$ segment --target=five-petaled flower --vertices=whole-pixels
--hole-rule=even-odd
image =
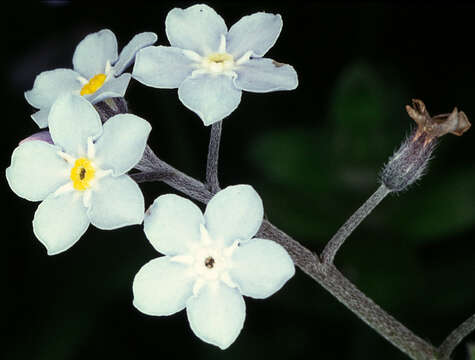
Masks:
[[[240,103],[242,90],[259,93],[280,90],[291,90],[296,88],[298,84],[297,74],[292,66],[263,57],[276,41],[282,28],[282,16],[261,12],[243,17],[228,30],[224,20],[211,8],[205,5],[195,5],[186,9],[174,8],[168,14],[165,22],[167,36],[172,47],[160,46],[151,46],[140,50],[137,54],[132,75],[136,79],[146,85],[158,88],[178,88],[179,98],[185,106],[199,115],[206,126],[221,120],[232,113]]]
[[[124,47],[119,56],[116,37],[112,31],[105,29],[98,32],[90,34],[81,41],[76,48],[73,57],[73,70],[61,68],[40,73],[36,78],[32,89],[25,93],[25,98],[31,105],[39,110],[31,116],[40,128],[48,127],[48,115],[51,107],[56,99],[61,95],[68,93],[81,95],[93,104],[111,97],[124,97],[131,75],[123,72],[133,61],[138,50],[155,42],[157,38],[156,34],[148,32],[138,34]]]
[[[143,266],[137,274],[133,282],[134,306],[145,314],[160,316],[173,314],[185,308],[191,328],[200,339],[224,349],[232,344],[242,329],[245,317],[245,306],[243,295],[259,299],[266,298],[278,291],[294,274],[295,270],[293,262],[284,248],[273,241],[262,239],[252,238],[257,232],[263,220],[263,207],[261,199],[254,189],[248,185],[229,186],[215,195],[209,202],[203,215],[200,209],[189,200],[170,194],[158,197],[147,212],[144,221],[144,230],[147,237],[156,250],[166,255],[152,260]]]
[[[128,114],[121,114],[111,117],[103,126],[97,112],[89,102],[80,96],[68,94],[59,97],[52,107],[48,119],[52,144],[42,140],[33,140],[24,142],[13,151],[11,166],[6,170],[6,176],[11,189],[19,196],[31,201],[42,201],[35,213],[33,224],[33,229],[36,236],[46,247],[50,256],[67,250],[84,234],[90,223],[101,229],[113,229],[142,222],[144,214],[144,199],[139,187],[126,173],[135,166],[142,157],[151,127],[148,122],[134,115]]]

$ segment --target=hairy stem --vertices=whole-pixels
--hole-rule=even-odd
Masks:
[[[454,330],[450,334],[444,341],[439,348],[439,360],[446,360],[450,359],[451,354],[459,343],[468,335],[475,330],[475,313],[465,321]]]
[[[213,194],[205,184],[179,171],[157,157],[149,147],[147,146],[142,160],[135,166],[141,172],[129,174],[137,183],[148,182],[161,181],[173,188],[202,203],[206,203],[212,198]]]
[[[219,121],[212,124],[210,134],[210,139],[209,143],[207,160],[206,175],[206,183],[209,187],[212,193],[217,193],[220,189],[218,177],[218,168],[219,152],[220,142],[222,130],[222,121]]]
[[[266,220],[265,219],[257,235],[274,240],[286,248],[296,265],[305,273],[317,282],[354,313],[362,320],[390,342],[413,359],[435,359],[435,348],[417,336],[376,304],[340,273],[336,267],[332,264],[324,264],[319,261],[317,256],[298,242]]]
[[[382,184],[376,191],[342,226],[327,244],[322,253],[322,262],[318,256],[272,224],[268,220],[264,220],[259,230],[258,235],[275,241],[280,244],[288,251],[296,266],[318,283],[374,330],[412,359],[417,360],[448,360],[452,352],[462,339],[475,330],[475,315],[473,315],[453,331],[440,346],[436,348],[416,335],[375,303],[363,293],[343,275],[338,270],[333,264],[333,260],[337,252],[345,240],[370,212],[389,194],[390,190]],[[219,123],[211,131],[207,165],[206,185],[199,181],[174,168],[157,157],[147,144],[142,160],[135,167],[139,172],[129,175],[137,182],[162,181],[173,188],[202,203],[206,204],[219,189],[217,170],[220,137],[223,124]],[[104,103],[112,109],[111,113],[118,113],[127,111],[126,102],[117,102],[113,104]],[[104,111],[104,122],[113,114]]]
[[[333,263],[335,255],[348,237],[371,212],[391,191],[383,184],[367,199],[367,200],[338,230],[326,245],[321,255],[323,263]]]
[[[417,360],[434,360],[437,349],[417,336],[376,304],[340,273],[332,263],[321,263],[317,255],[266,220],[265,219],[257,235],[276,241],[288,251],[296,266],[321,285],[337,299],[377,332],[411,358]],[[137,182],[156,181],[163,181],[175,189],[202,203],[207,203],[213,195],[209,188],[204,184],[167,164],[151,152],[146,154],[147,160],[147,167],[140,172],[131,175]]]

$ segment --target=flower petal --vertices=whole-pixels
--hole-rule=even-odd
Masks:
[[[107,29],[105,29],[98,32],[87,35],[78,45],[75,50],[73,57],[73,66],[75,70],[88,79],[89,79],[98,74],[104,73],[107,61],[109,61],[111,65],[116,61],[118,57],[117,41],[113,32]]]
[[[183,50],[175,47],[156,46],[152,46],[138,51],[132,74],[135,79],[148,86],[159,88],[178,88],[185,78],[189,76],[193,70],[192,66],[194,62],[183,54]]]
[[[138,185],[128,175],[122,175],[118,177],[106,176],[100,179],[93,187],[91,197],[91,204],[88,213],[91,223],[99,229],[107,230],[114,229],[130,225],[139,224],[143,221],[144,211],[144,197]]]
[[[116,78],[114,77],[104,83],[104,85],[94,93],[90,95],[86,95],[85,98],[89,101],[94,104],[104,100],[108,98],[117,97],[124,97],[126,91],[131,78],[131,74],[126,73]]]
[[[171,315],[184,309],[187,301],[192,295],[193,283],[195,279],[189,271],[188,266],[176,262],[172,262],[168,256],[163,256],[150,261],[142,267],[136,275],[133,282],[133,290],[134,298],[133,303],[136,308],[143,313],[150,315],[161,316]]]
[[[35,122],[41,129],[48,127],[48,118],[50,110],[50,107],[48,107],[40,110],[31,115],[31,117]]]
[[[81,197],[76,191],[72,191],[56,196],[52,194],[45,199],[39,206],[35,213],[33,221],[33,230],[35,235],[39,240],[47,249],[49,255],[54,255],[62,252],[68,249],[75,244],[86,231],[89,225],[89,220]]]
[[[187,315],[191,328],[197,337],[206,342],[217,346],[224,350],[234,342],[243,327],[246,312],[244,300],[242,296],[237,289],[229,287],[219,282],[215,284],[208,284],[201,288],[197,296],[191,297],[187,303]]]
[[[295,274],[295,268],[292,260],[284,248],[280,245],[273,241],[262,239],[253,239],[248,242],[242,243],[235,251],[232,257],[233,267],[230,274],[232,279],[237,283],[243,295],[260,299],[268,297],[280,290],[285,283]]]
[[[112,117],[105,122],[103,126],[103,132],[95,144],[95,163],[102,169],[112,169],[115,176],[121,175],[127,172],[135,166],[142,158],[149,134],[151,130],[151,125],[143,119],[133,114],[119,114]]]
[[[192,77],[188,77],[183,81],[178,90],[179,98],[185,106],[197,114],[202,119],[203,123],[207,126],[221,120],[231,114],[237,107],[241,100],[242,91],[236,88],[231,77],[226,75],[216,75],[202,74]]]
[[[237,185],[230,186],[220,191],[209,201],[204,215],[207,229],[212,238],[223,243],[223,246],[229,246],[236,240],[249,240],[255,235],[261,225],[263,218],[263,207],[262,200],[254,189],[248,185]]]
[[[206,55],[218,51],[222,35],[226,35],[227,31],[227,27],[223,19],[213,9],[206,5],[201,4],[194,5],[185,9],[177,8],[172,9],[168,14],[165,21],[167,38],[170,42],[171,46],[194,51],[201,55]]]
[[[40,73],[35,79],[33,87],[31,90],[25,92],[25,97],[28,103],[36,108],[42,109],[40,108],[50,107],[59,96],[66,93],[70,93],[74,91],[79,91],[82,86],[78,78],[80,74],[70,69],[62,69],[57,69]]]
[[[144,32],[136,35],[131,40],[122,50],[117,61],[114,65],[114,74],[117,76],[121,74],[134,60],[136,54],[139,50],[155,43],[157,39],[157,35],[152,32]]]
[[[8,183],[15,194],[30,201],[39,201],[44,199],[51,193],[55,191],[62,185],[68,181],[68,165],[58,154],[59,148],[43,141],[35,140],[25,142],[16,148],[12,155],[11,165],[6,170],[6,175]]]
[[[235,71],[238,75],[234,80],[235,86],[240,89],[247,91],[260,93],[281,90],[292,90],[296,88],[298,84],[298,79],[297,74],[293,67],[289,65],[276,62],[274,60],[266,58],[260,59],[251,59],[241,65]]]
[[[52,106],[48,120],[51,136],[55,144],[61,146],[68,154],[81,156],[85,155],[87,148],[87,139],[91,137],[95,138],[101,134],[102,130],[102,125],[99,115],[92,105],[86,100],[80,96],[76,95],[62,95]]]
[[[189,244],[193,242],[199,242],[201,237],[200,230],[200,224],[204,224],[204,218],[200,209],[191,201],[182,197],[172,194],[168,194],[157,197],[146,213],[144,223],[144,232],[154,248],[160,253],[172,256],[189,252]]]
[[[231,54],[236,58],[240,57],[250,50],[252,51],[254,56],[261,57],[274,45],[282,29],[282,19],[280,15],[260,12],[243,17],[231,27],[227,36],[227,52]]]

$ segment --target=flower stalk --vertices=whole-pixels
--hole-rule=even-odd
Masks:
[[[217,193],[220,189],[219,181],[218,176],[218,170],[219,152],[220,142],[222,131],[222,120],[212,124],[210,134],[210,139],[209,143],[208,152],[206,172],[206,184],[209,186],[210,190],[213,194]]]
[[[288,252],[295,264],[299,268],[317,282],[366,323],[394,345],[413,359],[435,360],[436,349],[432,346],[417,336],[367,297],[354,285],[339,272],[334,265],[330,263],[324,264],[320,261],[318,256],[265,219],[257,235],[273,240],[283,246]],[[175,189],[206,205],[213,195],[206,185],[174,168],[155,156],[154,162],[158,167],[156,172],[148,171],[132,174],[132,178],[137,182],[158,181],[163,181]]]
[[[475,314],[474,314],[461,324],[455,329],[450,334],[444,341],[439,348],[439,355],[438,359],[443,360],[449,360],[452,353],[458,344],[466,337],[475,330]]]
[[[281,15],[261,12],[244,17],[228,29],[223,19],[209,6],[198,4],[185,9],[170,10],[165,23],[170,46],[150,46],[158,39],[155,33],[139,33],[118,53],[116,36],[108,28],[86,36],[75,49],[72,69],[57,69],[40,73],[24,98],[38,111],[31,116],[40,128],[49,128],[22,141],[12,154],[12,164],[6,171],[7,182],[16,194],[30,201],[41,201],[33,220],[33,231],[51,255],[63,252],[76,243],[91,223],[99,229],[109,230],[143,222],[145,234],[157,251],[165,255],[144,265],[133,282],[134,304],[143,313],[159,316],[169,315],[185,308],[192,330],[201,339],[225,349],[233,343],[243,326],[245,315],[243,296],[265,298],[277,291],[294,275],[296,265],[383,337],[412,359],[431,360],[447,360],[460,341],[475,329],[475,314],[453,330],[438,348],[418,336],[376,304],[340,273],[333,263],[337,252],[355,229],[389,193],[406,190],[423,176],[440,137],[448,133],[460,136],[472,126],[465,114],[454,107],[453,112],[432,117],[421,100],[414,99],[412,106],[406,106],[407,113],[418,125],[390,159],[381,172],[379,189],[338,229],[319,256],[263,218],[264,212],[262,200],[250,185],[237,185],[221,190],[218,177],[219,151],[223,120],[238,107],[243,91],[260,93],[295,89],[298,84],[297,74],[292,66],[263,57],[277,40],[282,28]],[[177,88],[180,101],[211,127],[204,183],[185,174],[160,159],[146,143],[151,127],[148,122],[130,113],[123,97],[132,77],[146,85],[158,88]],[[208,205],[204,214],[191,201],[172,194],[159,196],[144,215],[144,198],[137,182],[161,181],[191,198]],[[135,61],[133,73],[123,72]],[[180,280],[186,280],[170,284],[173,273]],[[30,174],[35,174],[37,182],[30,182]],[[165,295],[164,284],[171,290]],[[61,222],[51,220],[61,216]],[[260,28],[267,31],[248,31]]]
[[[391,191],[383,183],[366,201],[358,210],[351,215],[348,219],[338,230],[326,245],[322,253],[322,262],[326,264],[332,264],[336,254],[347,238],[372,211]]]
[[[381,308],[363,293],[342,274],[338,270],[333,263],[335,255],[346,239],[356,228],[389,193],[404,189],[420,177],[431,156],[426,153],[428,149],[433,150],[437,138],[449,132],[459,136],[471,126],[464,113],[455,110],[451,113],[425,119],[407,142],[409,147],[413,146],[411,156],[404,155],[406,164],[411,162],[420,168],[404,178],[402,175],[404,186],[390,187],[385,184],[390,181],[386,170],[386,178],[382,177],[382,184],[375,192],[340,228],[327,244],[320,256],[305,247],[265,219],[257,235],[276,241],[286,249],[297,267],[317,282],[362,320],[413,360],[448,360],[450,355],[463,338],[475,329],[475,314],[451,333],[438,349],[418,336]],[[148,148],[145,153],[148,163],[147,170],[131,175],[136,182],[155,181],[163,181],[175,189],[205,204],[210,200],[213,194],[209,187],[197,180],[188,176],[161,160]],[[425,107],[421,101],[414,100],[415,107],[418,111],[414,113],[408,109],[409,116],[420,119],[418,114],[425,113]],[[399,168],[399,175],[410,173],[407,168],[394,166],[394,162],[393,168]],[[392,161],[399,161],[395,154],[388,164]],[[403,151],[408,151],[406,147]]]

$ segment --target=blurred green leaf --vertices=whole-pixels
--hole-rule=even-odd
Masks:
[[[375,69],[365,62],[357,62],[351,64],[341,72],[334,88],[329,111],[332,127],[334,131],[333,138],[333,145],[340,161],[363,164],[374,158],[379,159],[380,153],[390,145],[385,124],[388,123],[387,109],[392,91]]]
[[[315,130],[293,128],[282,131],[270,131],[255,140],[250,147],[251,151],[250,155],[252,160],[262,172],[266,176],[274,182],[300,188],[305,188],[316,191],[325,191],[333,187],[333,183],[328,174],[332,172],[334,162],[332,162],[328,137],[321,134],[317,134]]]
[[[402,234],[420,243],[439,237],[454,235],[463,231],[475,224],[475,170],[470,171],[459,172],[443,178],[433,179],[429,182],[424,180],[423,191],[415,191],[403,195],[409,198],[404,205],[403,211],[399,210],[392,219],[393,226]]]
[[[475,360],[475,344],[468,344],[467,347],[469,358],[469,360]]]

